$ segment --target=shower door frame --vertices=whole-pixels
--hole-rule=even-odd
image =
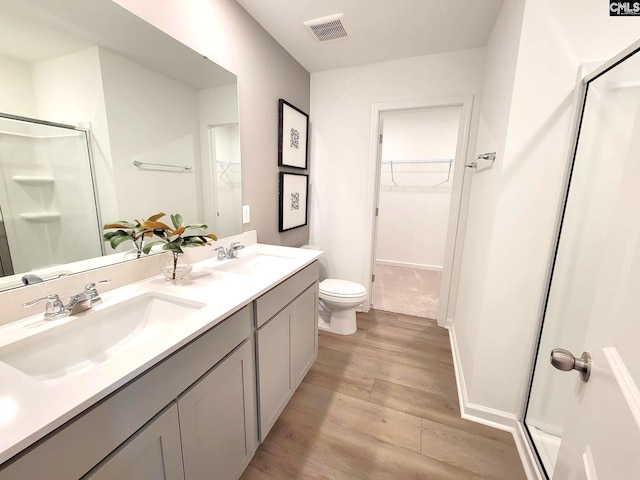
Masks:
[[[519,436],[523,440],[529,462],[529,471],[534,470],[539,480],[550,480],[530,431],[525,422],[533,386],[536,362],[540,354],[539,350],[544,326],[544,319],[551,289],[554,267],[559,247],[560,238],[568,197],[582,123],[589,82],[600,76],[640,50],[640,41],[637,41],[610,59],[604,62],[592,62],[583,64],[579,67],[570,117],[571,129],[566,157],[567,161],[563,182],[561,201],[553,232],[554,232],[545,278],[547,279],[542,295],[539,321],[535,346],[533,351],[529,369],[529,381],[522,409],[517,426]]]

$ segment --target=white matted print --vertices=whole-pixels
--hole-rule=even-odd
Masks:
[[[308,115],[289,103],[282,99],[279,99],[279,146],[278,165],[303,169],[307,169],[308,123]]]
[[[303,174],[281,173],[280,174],[280,186],[279,231],[281,232],[306,225],[307,221],[308,178],[308,176]]]

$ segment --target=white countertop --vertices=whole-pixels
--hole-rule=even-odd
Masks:
[[[213,258],[195,263],[190,277],[181,281],[168,281],[159,275],[102,294],[103,303],[91,310],[59,320],[43,321],[43,313],[0,327],[0,348],[34,334],[64,325],[92,312],[108,308],[125,300],[149,292],[159,293],[203,303],[205,306],[157,332],[154,336],[139,342],[134,346],[85,369],[54,378],[38,378],[30,376],[0,361],[0,464],[4,462],[119,388],[263,294],[285,279],[311,263],[321,255],[320,251],[259,244],[253,244],[240,251],[239,258],[220,262]],[[224,270],[232,262],[241,262],[258,254],[282,257],[282,265],[259,275],[241,274]]]

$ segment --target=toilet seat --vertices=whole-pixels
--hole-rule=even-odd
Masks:
[[[355,282],[338,279],[326,279],[319,283],[319,291],[320,297],[330,301],[341,302],[351,302],[359,300],[363,301],[366,299],[367,291],[365,287]]]

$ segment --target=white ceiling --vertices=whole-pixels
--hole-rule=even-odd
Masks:
[[[27,63],[37,62],[84,50],[94,46],[99,46],[141,65],[198,89],[236,83],[236,76],[212,62],[203,60],[202,56],[133,14],[111,0],[15,0],[0,0],[0,54]]]
[[[502,0],[294,0],[236,0],[252,16],[302,65],[310,72],[315,72],[409,57],[485,46],[502,4]],[[316,42],[302,22],[343,12],[343,20],[353,36],[349,38],[323,43]]]

